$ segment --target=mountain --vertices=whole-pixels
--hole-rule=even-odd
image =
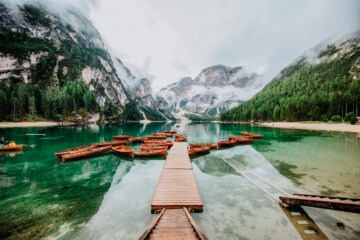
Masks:
[[[360,34],[358,32],[339,40],[331,41],[325,46],[321,44],[308,51],[287,67],[282,70],[278,75],[253,98],[221,115],[221,120],[230,121],[267,120],[280,121],[317,120],[326,121],[334,116],[339,116],[343,117],[349,112],[353,112],[357,115],[359,114],[360,92]]]
[[[211,119],[215,119],[228,109],[237,105],[243,101],[249,99],[260,87],[260,76],[254,73],[248,73],[241,67],[235,67],[233,68],[222,65],[215,65],[202,70],[196,78],[186,77],[161,89],[156,95],[162,98],[167,102],[172,113],[178,118],[188,118],[192,120]]]
[[[134,77],[126,66],[117,58],[109,53],[104,44],[99,33],[89,20],[80,13],[70,9],[58,15],[49,10],[43,5],[38,4],[14,5],[0,4],[0,101],[7,103],[0,111],[0,120],[16,120],[42,118],[62,120],[66,117],[79,113],[86,116],[88,111],[92,113],[101,112],[105,119],[139,120],[143,119],[160,120],[165,120],[168,113],[164,110],[165,114],[158,112],[161,107],[152,96],[150,81]],[[134,90],[133,86],[143,89]],[[147,109],[144,116],[142,109]],[[146,100],[141,99],[146,95]]]

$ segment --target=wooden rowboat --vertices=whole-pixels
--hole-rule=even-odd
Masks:
[[[154,145],[143,145],[139,148],[142,150],[167,150],[168,148],[168,146]]]
[[[148,136],[145,138],[150,139],[166,139],[166,136],[164,135],[150,135],[152,136]]]
[[[160,143],[154,142],[146,142],[141,146],[165,146],[172,147],[173,145],[173,143],[171,142],[158,142]]]
[[[129,157],[133,155],[133,148],[125,146],[121,145],[123,146],[120,146],[112,147],[111,150],[116,153],[119,154],[127,156],[129,156]]]
[[[144,137],[133,137],[128,139],[131,144],[143,142],[145,139]]]
[[[16,145],[12,146],[8,145],[4,145],[6,146],[0,148],[0,151],[14,151],[21,150],[23,149],[23,145]]]
[[[126,145],[127,143],[127,141],[109,141],[111,142],[96,143],[91,145],[91,146],[96,147],[97,147],[110,146],[108,145],[113,146]]]
[[[133,154],[135,156],[165,156],[167,154],[167,150],[142,150],[140,151],[134,151]]]
[[[254,141],[251,138],[242,136],[230,136],[229,139],[230,140],[236,141],[236,143],[240,144],[251,143]]]
[[[70,149],[55,153],[56,158],[61,159],[61,156],[65,154],[73,153],[79,151],[83,151],[87,150],[91,148],[93,148],[93,146],[80,146],[82,147],[73,148],[75,149]]]
[[[179,135],[176,135],[176,137],[174,141],[177,142],[182,142],[186,140],[187,138],[187,136],[181,135],[177,134]]]
[[[61,155],[61,159],[65,161],[73,160],[76,159],[89,157],[93,156],[109,151],[111,148],[111,146],[106,146],[104,147],[96,147],[90,148],[86,150],[82,150],[75,152],[65,154]]]
[[[122,140],[126,140],[132,137],[124,135],[119,135],[117,136],[113,136],[113,139]]]
[[[173,134],[171,135],[178,133],[175,131],[163,131],[163,133],[168,134]]]
[[[229,135],[229,140],[232,140],[236,138],[244,138],[247,136],[243,135],[231,135],[230,137]]]
[[[230,140],[228,141],[219,141],[218,143],[218,147],[225,147],[232,146],[236,144],[236,141]]]
[[[173,143],[171,141],[165,140],[145,140],[144,143]]]
[[[211,147],[197,147],[195,148],[191,148],[188,152],[189,155],[192,155],[202,153],[209,152],[210,148]]]
[[[252,143],[253,141],[252,139],[248,138],[236,138],[231,140],[235,141],[237,144],[245,144]]]
[[[252,139],[261,139],[265,137],[262,135],[253,133],[241,132],[241,134],[248,137]]]
[[[251,139],[262,139],[265,137],[263,135],[257,134],[253,134],[248,137]]]
[[[176,134],[178,132],[176,131],[163,131],[163,133],[167,133]]]
[[[212,149],[217,148],[217,144],[213,143],[190,143],[189,146],[190,144],[190,148],[206,147],[210,147]]]

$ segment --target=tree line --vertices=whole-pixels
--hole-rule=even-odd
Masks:
[[[82,113],[99,111],[99,107],[93,94],[84,83],[83,81],[75,82],[68,81],[61,90],[59,87],[53,88],[43,89],[36,85],[19,83],[8,86],[2,83],[0,85],[0,101],[1,105],[0,112],[0,121],[18,121],[26,119],[29,120],[34,120],[40,117],[60,121],[64,115],[65,116],[75,115],[77,113]]]
[[[347,113],[352,112],[358,115],[360,102],[360,81],[353,76],[350,71],[355,61],[360,57],[360,50],[355,48],[354,52],[349,53],[342,57],[329,62],[324,62],[315,65],[308,63],[303,59],[282,71],[281,77],[272,81],[260,92],[250,100],[232,109],[221,115],[221,120],[226,121],[289,121],[320,120],[326,121],[334,116],[345,117]]]

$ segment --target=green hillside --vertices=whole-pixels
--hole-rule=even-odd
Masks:
[[[353,40],[347,43],[340,44],[341,48],[331,45],[320,52],[317,57],[318,62],[314,63],[309,63],[305,57],[302,58],[294,64],[284,69],[279,76],[275,78],[260,92],[250,100],[232,109],[221,115],[221,121],[248,121],[252,120],[259,121],[293,121],[316,120],[326,120],[336,115],[343,117],[349,112],[354,112],[359,113],[360,94],[359,65],[360,50],[358,40]]]

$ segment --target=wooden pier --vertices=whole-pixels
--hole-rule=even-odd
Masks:
[[[176,142],[169,152],[159,179],[151,204],[151,208],[153,212],[157,210],[161,211],[164,208],[186,208],[191,212],[201,212],[203,209],[203,204],[197,185],[188,153],[187,143],[181,142]]]
[[[151,204],[151,209],[152,213],[160,213],[149,227],[139,239],[141,240],[150,239],[165,239],[169,240],[176,239],[197,239],[206,240],[206,237],[191,217],[190,212],[201,212],[203,209],[203,203],[197,185],[190,160],[187,147],[187,143],[183,142],[176,142],[170,150],[168,154],[155,191]]]
[[[360,199],[356,198],[352,198],[333,196],[319,195],[307,194],[303,194],[295,193],[294,196],[281,196],[280,199],[286,204],[294,206],[308,206],[312,207],[325,208],[334,210],[345,211],[349,212],[360,213]]]

